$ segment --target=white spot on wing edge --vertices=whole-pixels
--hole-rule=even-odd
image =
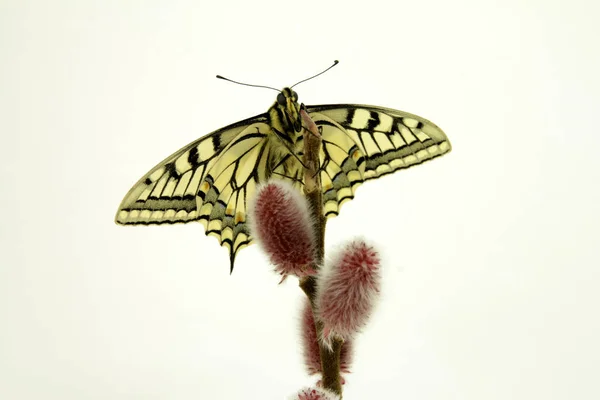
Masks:
[[[210,221],[208,225],[208,230],[210,231],[217,230],[220,232],[222,228],[222,220],[220,219],[214,219]]]
[[[416,157],[421,160],[424,160],[430,158],[428,151],[425,149],[421,150],[420,150],[416,153]]]
[[[160,210],[157,210],[153,211],[150,217],[150,219],[155,220],[159,220],[163,218],[164,212],[165,211]]]
[[[394,159],[390,161],[390,165],[394,170],[399,168],[405,165],[402,159]]]
[[[376,167],[376,172],[379,176],[379,174],[383,174],[391,171],[390,165],[386,164],[381,164]]]
[[[164,219],[167,220],[173,220],[176,214],[175,210],[173,209],[168,209],[164,214]]]
[[[129,212],[125,210],[120,210],[118,214],[117,221],[122,222],[126,222],[128,219]]]
[[[338,199],[341,199],[350,196],[352,196],[352,191],[350,187],[343,187],[338,190],[337,195]]]
[[[434,155],[440,152],[440,149],[438,145],[432,145],[427,148],[427,150],[430,154]]]
[[[339,209],[338,208],[338,201],[336,200],[329,200],[331,201],[327,201],[324,205],[324,213],[327,214],[331,213],[332,212],[337,213]]]
[[[237,249],[239,247],[240,243],[247,240],[248,238],[248,237],[244,232],[240,232],[237,236],[235,240],[234,247],[235,248]]]

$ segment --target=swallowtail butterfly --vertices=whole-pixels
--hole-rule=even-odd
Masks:
[[[196,140],[162,161],[141,178],[124,197],[116,215],[116,223],[126,225],[172,224],[199,221],[203,224],[206,234],[215,236],[230,253],[231,271],[237,252],[253,242],[246,221],[246,205],[259,184],[273,178],[288,180],[301,190],[303,179],[302,157],[303,149],[303,129],[299,113],[302,106],[295,91],[287,87],[278,93],[275,102],[266,113],[226,126]],[[341,205],[354,197],[355,189],[365,181],[420,164],[449,152],[452,146],[443,131],[433,123],[416,115],[393,109],[375,106],[352,104],[304,106],[322,134],[322,148],[320,154],[324,209],[327,218],[338,215]]]

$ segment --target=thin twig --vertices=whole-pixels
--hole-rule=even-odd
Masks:
[[[301,113],[304,128],[304,163],[305,167],[304,174],[304,192],[310,206],[311,217],[315,223],[317,241],[317,257],[313,269],[318,271],[324,260],[324,239],[326,220],[323,210],[322,187],[319,171],[320,167],[319,156],[322,139],[317,127],[307,113],[302,108]],[[322,371],[322,386],[342,396],[340,372],[340,355],[343,342],[334,338],[331,351],[319,341],[320,354]],[[318,339],[322,336],[323,324],[318,319],[315,312],[316,288],[316,280],[314,276],[309,276],[300,280],[300,286],[309,298],[315,318],[315,327]]]

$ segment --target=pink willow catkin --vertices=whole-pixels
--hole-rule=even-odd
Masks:
[[[317,276],[316,309],[317,316],[323,323],[322,342],[329,346],[334,335],[344,339],[340,355],[340,372],[348,373],[351,365],[353,335],[359,331],[367,322],[379,293],[380,283],[379,256],[373,247],[360,240],[355,240],[345,245],[326,267],[320,269]],[[249,205],[248,218],[252,235],[268,255],[275,268],[284,278],[291,274],[301,278],[318,272],[311,268],[316,259],[316,248],[314,226],[311,220],[307,201],[290,183],[275,179],[260,187]],[[302,315],[302,335],[305,365],[310,374],[322,373],[319,345],[312,308],[307,298]],[[337,395],[320,387],[318,382],[317,387],[303,389],[292,399],[299,400],[331,400],[340,399]]]
[[[249,206],[249,220],[251,233],[268,255],[275,268],[284,278],[288,275],[294,275],[301,277],[316,273],[310,267],[315,257],[315,235],[306,200],[297,189],[287,182],[279,180],[273,180],[260,187]]]
[[[346,340],[352,338],[367,322],[379,297],[381,281],[380,270],[380,259],[377,251],[370,245],[360,239],[346,243],[330,260],[326,267],[320,270],[317,279],[317,294],[316,301],[318,312],[318,316],[324,324],[323,337],[324,343],[329,345],[333,336],[338,336]]]
[[[290,399],[293,400],[338,400],[341,398],[334,393],[328,390],[321,388],[305,388],[297,392],[299,393]]]

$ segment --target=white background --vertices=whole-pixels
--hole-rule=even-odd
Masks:
[[[282,286],[255,245],[241,252],[230,277],[227,252],[197,224],[125,228],[112,222],[118,205],[130,186],[160,160],[189,142],[217,128],[266,111],[276,97],[273,91],[243,87],[214,79],[216,73],[251,83],[282,87],[314,74],[339,58],[340,66],[296,89],[305,104],[360,103],[386,106],[419,114],[442,127],[454,145],[452,153],[430,163],[365,184],[328,226],[328,247],[359,234],[377,243],[385,257],[383,298],[370,326],[358,339],[353,373],[347,377],[344,399],[599,399],[599,231],[600,138],[596,116],[600,110],[598,4],[592,1],[361,1],[240,2],[152,1],[18,1],[0,0],[0,132],[1,138],[0,399],[281,399],[312,381],[302,370],[297,322],[303,295],[292,278]]]

